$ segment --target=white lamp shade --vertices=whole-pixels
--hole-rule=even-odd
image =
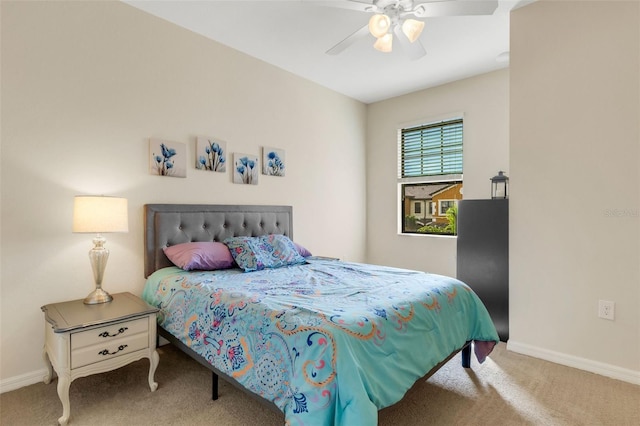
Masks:
[[[408,19],[403,22],[402,27],[403,32],[412,43],[416,41],[419,37],[425,25],[424,21],[420,21],[412,19]]]
[[[389,33],[388,33],[378,38],[374,45],[374,48],[382,52],[383,52],[387,53],[392,51],[393,34]]]
[[[374,37],[379,38],[383,36],[387,33],[389,29],[391,24],[391,20],[387,15],[381,14],[374,14],[370,19],[368,26],[369,31]]]
[[[80,233],[97,233],[128,232],[128,206],[127,199],[123,198],[102,196],[76,196],[74,199],[73,222],[73,232]]]

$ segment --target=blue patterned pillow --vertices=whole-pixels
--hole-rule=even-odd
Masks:
[[[225,239],[224,243],[229,249],[236,263],[246,272],[261,270],[267,268],[274,268],[305,263],[305,259],[301,256],[293,242],[287,236],[276,234],[272,234],[258,237],[236,237]]]

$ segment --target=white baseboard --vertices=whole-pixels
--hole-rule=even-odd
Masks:
[[[640,385],[640,371],[636,371],[619,367],[612,365],[554,351],[514,341],[510,339],[507,344],[507,349],[514,352],[538,358],[555,363],[575,368],[638,385]]]
[[[43,382],[44,377],[48,372],[46,368],[45,368],[17,376],[8,378],[0,381],[0,393],[4,393],[34,384]]]

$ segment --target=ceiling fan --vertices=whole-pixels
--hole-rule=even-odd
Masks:
[[[498,6],[498,0],[428,0],[424,1],[404,0],[375,0],[371,1],[351,0],[334,1],[314,2],[326,6],[343,8],[365,12],[372,13],[369,23],[356,31],[329,49],[326,53],[332,55],[339,54],[358,40],[370,34],[376,38],[374,48],[382,52],[391,52],[394,39],[398,41],[403,51],[412,59],[418,59],[427,54],[419,38],[426,23],[422,19],[435,17],[473,15],[492,15]]]

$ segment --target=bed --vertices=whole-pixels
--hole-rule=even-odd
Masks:
[[[194,270],[186,271],[174,265],[166,256],[164,249],[193,242],[230,242],[238,237],[273,238],[294,242],[292,206],[199,205],[147,204],[145,208],[145,284],[143,299],[160,310],[158,317],[159,333],[213,372],[212,398],[217,399],[217,378],[221,377],[272,408],[284,413],[288,425],[376,425],[378,410],[398,402],[417,380],[431,374],[461,350],[463,366],[469,368],[472,348],[479,362],[483,362],[499,339],[487,310],[469,287],[453,278],[416,271],[342,261],[330,258],[304,257],[302,262],[247,272],[237,267],[210,271]]]

